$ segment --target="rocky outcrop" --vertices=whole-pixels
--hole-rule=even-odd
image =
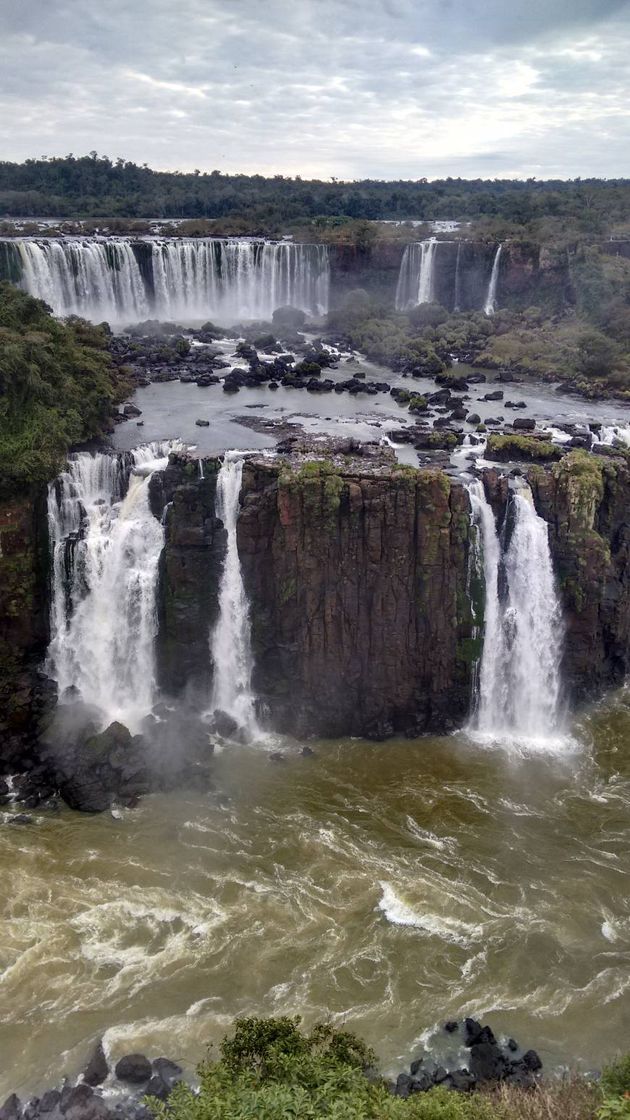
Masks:
[[[418,471],[394,466],[380,472],[313,462],[296,467],[258,458],[245,463],[238,539],[243,575],[251,606],[255,690],[268,711],[271,724],[285,731],[326,735],[358,734],[379,737],[455,727],[468,714],[473,656],[471,606],[466,593],[470,522],[466,490],[438,470]]]
[[[623,682],[630,668],[630,469],[625,455],[609,459],[599,458],[582,451],[573,451],[549,471],[533,467],[528,475],[539,514],[549,523],[551,550],[562,596],[567,630],[564,659],[564,675],[573,699],[597,697],[605,689]]]
[[[200,477],[199,463],[172,455],[168,469],[152,477],[150,485],[151,508],[155,515],[165,518],[165,545],[160,561],[158,596],[159,627],[157,645],[158,684],[168,693],[179,692],[186,688],[207,693],[210,675],[208,636],[218,614],[218,583],[225,550],[226,533],[215,513],[216,483],[219,462],[215,459],[206,460],[203,465],[204,478]]]

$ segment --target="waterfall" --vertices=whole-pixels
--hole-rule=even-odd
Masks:
[[[211,318],[229,323],[244,319],[270,319],[277,306],[292,305],[312,315],[323,315],[328,309],[330,277],[328,249],[322,245],[240,239],[151,238],[135,240],[120,238],[17,239],[6,243],[3,268],[31,294],[46,301],[59,316],[78,314],[95,321],[130,322],[152,317],[171,320],[202,320]]]
[[[229,714],[251,738],[258,733],[256,721],[254,699],[251,689],[251,679],[253,667],[249,605],[243,582],[237,543],[237,526],[243,466],[243,454],[237,451],[230,451],[225,454],[217,479],[216,502],[216,515],[223,522],[227,535],[226,552],[219,590],[219,616],[210,641],[211,656],[214,668],[212,708]]]
[[[151,444],[124,455],[79,453],[69,460],[66,471],[49,487],[48,516],[52,555],[51,640],[48,653],[48,672],[58,683],[60,698],[69,687],[75,696],[98,709],[103,728],[116,718],[135,733],[153,705],[155,689],[154,640],[157,631],[156,596],[159,557],[163,546],[163,527],[150,511],[148,497],[149,480],[154,471],[166,467],[170,445]]]
[[[147,317],[150,311],[150,303],[143,278],[131,244],[128,240],[118,239],[106,242],[87,239],[62,241],[51,239],[42,241],[20,240],[15,242],[22,266],[21,285],[32,295],[45,301],[57,315],[79,315],[98,321],[140,320]]]
[[[461,289],[460,266],[461,249],[462,244],[460,240],[458,243],[456,259],[455,280],[455,284],[454,305],[453,310],[458,313],[461,309]]]
[[[543,747],[558,744],[562,731],[560,665],[564,632],[560,603],[556,591],[546,523],[536,512],[529,487],[512,493],[510,514],[513,518],[513,528],[507,549],[502,548],[493,513],[479,479],[469,485],[473,524],[477,527],[485,586],[484,637],[475,708],[470,731],[484,740],[522,743]]]
[[[496,251],[493,263],[484,309],[485,314],[490,316],[496,313],[497,307],[497,294],[502,246],[503,245],[499,245]]]
[[[395,300],[396,310],[403,311],[423,303],[432,302],[434,298],[436,249],[439,243],[434,237],[426,240],[409,244],[405,249],[400,267]]]

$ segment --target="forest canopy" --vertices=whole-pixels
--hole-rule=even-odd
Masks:
[[[224,174],[217,170],[209,172],[162,172],[121,159],[114,160],[93,152],[88,155],[30,159],[22,163],[0,162],[0,217],[89,217],[220,218],[246,216],[250,222],[295,222],[340,217],[352,219],[395,221],[414,220],[466,220],[491,219],[523,226],[542,220],[568,221],[584,233],[603,234],[630,221],[630,180],[467,180],[459,179],[399,181],[369,180],[346,182],[335,180],[304,180],[299,177]]]
[[[127,390],[112,367],[104,329],[77,318],[61,322],[54,318],[46,305],[7,283],[0,283],[0,476],[2,489],[8,492],[50,479],[59,471],[69,447],[98,435],[109,420],[113,405]]]

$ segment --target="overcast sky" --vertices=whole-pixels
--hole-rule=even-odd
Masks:
[[[17,160],[44,155],[84,154],[93,149],[163,169],[239,171],[344,178],[523,177],[630,176],[630,0],[101,0],[2,0],[0,7],[0,158]]]

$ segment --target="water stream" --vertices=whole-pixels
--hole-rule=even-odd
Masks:
[[[439,244],[436,238],[430,238],[420,242],[412,243],[406,246],[401,263],[395,299],[395,309],[403,311],[420,304],[433,301],[435,293],[435,265],[437,248]]]
[[[502,250],[502,245],[499,245],[496,251],[484,306],[484,310],[485,314],[490,316],[495,314],[498,305],[497,298],[501,256]]]
[[[499,533],[481,481],[475,479],[469,486],[474,525],[478,528],[485,588],[483,650],[478,678],[478,694],[471,726],[472,733],[485,740],[514,743],[547,750],[564,743],[560,669],[564,631],[560,602],[556,591],[546,523],[536,512],[529,487],[523,486],[511,494],[511,504],[503,534]],[[505,530],[510,529],[506,548]]]
[[[156,596],[159,557],[163,546],[163,527],[150,511],[148,497],[150,474],[166,466],[169,445],[151,444],[124,455],[80,453],[71,458],[66,471],[49,487],[48,516],[53,553],[51,627],[47,672],[58,682],[60,696],[70,693],[98,710],[103,727],[116,718],[136,732],[155,699],[154,642],[157,629]]]
[[[226,552],[219,590],[219,616],[211,638],[211,657],[214,669],[212,707],[230,715],[251,740],[257,733],[254,699],[251,688],[251,679],[253,667],[249,603],[245,590],[238,551],[237,526],[243,467],[243,454],[237,451],[230,451],[225,454],[217,479],[216,515],[223,523],[227,535]]]

